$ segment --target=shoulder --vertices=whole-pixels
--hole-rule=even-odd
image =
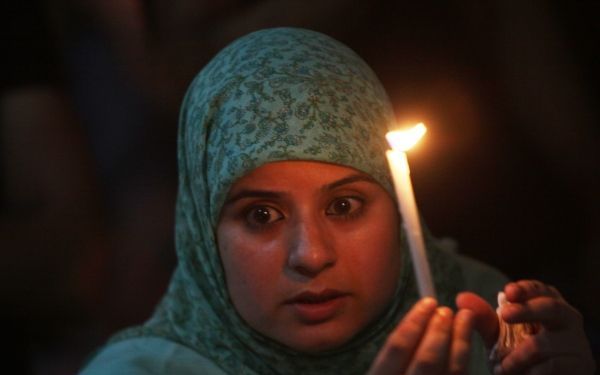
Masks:
[[[455,254],[456,259],[461,269],[464,280],[464,286],[466,291],[474,292],[484,298],[494,306],[496,302],[498,292],[502,290],[509,281],[508,277],[495,268],[479,261],[463,255]]]
[[[510,280],[499,270],[487,264],[464,255],[460,254],[455,241],[447,238],[440,239],[432,238],[429,249],[436,249],[430,253],[430,262],[433,258],[432,267],[432,272],[434,272],[434,277],[442,278],[441,284],[447,289],[452,289],[451,297],[452,301],[458,292],[465,291],[469,291],[479,295],[487,301],[494,307],[497,302],[497,295]]]
[[[122,374],[141,375],[164,374],[183,375],[200,373],[214,375],[226,375],[211,360],[184,346],[162,338],[154,337],[141,337],[129,339],[108,345],[100,350],[80,373],[80,375],[95,375]]]

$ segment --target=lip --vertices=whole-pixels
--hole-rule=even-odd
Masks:
[[[298,294],[289,300],[285,301],[285,305],[290,307],[300,321],[307,324],[316,324],[324,322],[334,317],[343,306],[349,294],[333,289],[326,289],[318,292],[312,291],[305,291]]]

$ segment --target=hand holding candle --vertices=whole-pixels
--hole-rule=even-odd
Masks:
[[[435,290],[428,261],[426,255],[424,242],[417,208],[410,177],[410,172],[405,151],[406,151],[419,141],[426,131],[426,128],[421,122],[409,130],[388,132],[386,138],[393,149],[386,152],[392,175],[400,211],[403,219],[403,224],[407,235],[411,255],[416,275],[419,292],[422,297],[435,297]]]

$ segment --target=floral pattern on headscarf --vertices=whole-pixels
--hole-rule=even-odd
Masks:
[[[353,51],[331,38],[317,32],[291,28],[278,28],[255,32],[234,42],[219,53],[198,75],[191,84],[183,103],[180,118],[178,155],[179,167],[179,189],[176,210],[176,244],[178,264],[167,293],[151,319],[142,326],[122,332],[115,340],[143,336],[160,336],[187,346],[213,361],[226,372],[233,374],[360,374],[366,371],[385,339],[404,313],[418,299],[409,258],[403,251],[403,268],[396,295],[386,314],[342,347],[319,355],[309,355],[296,352],[251,329],[238,315],[230,300],[215,238],[215,231],[221,207],[233,182],[250,171],[266,163],[285,160],[307,160],[338,164],[354,168],[372,176],[393,196],[393,191],[385,156],[385,134],[394,121],[393,111],[386,94],[374,73]],[[441,303],[450,305],[460,283],[459,269],[428,241],[429,254]]]

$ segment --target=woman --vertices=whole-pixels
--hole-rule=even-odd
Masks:
[[[151,318],[145,324],[117,335],[91,362],[83,374],[131,373],[208,374],[377,374],[399,373],[418,374],[487,373],[485,346],[491,348],[498,334],[498,320],[490,305],[507,280],[495,270],[437,248],[430,238],[426,241],[439,300],[418,299],[385,158],[385,133],[394,116],[385,92],[371,70],[351,50],[324,35],[306,30],[281,28],[256,32],[236,41],[216,56],[193,81],[183,103],[179,133],[180,186],[176,210],[176,241],[179,263],[166,295]],[[543,346],[522,345],[505,358],[496,373],[553,367],[556,374],[567,366],[572,373],[591,374],[593,364],[575,311],[553,290],[540,283],[523,281],[504,287],[512,306],[502,317],[511,322],[534,320],[542,324]],[[565,341],[572,345],[564,352],[545,357]],[[470,337],[474,326],[486,343]],[[457,314],[445,306],[457,306]]]

